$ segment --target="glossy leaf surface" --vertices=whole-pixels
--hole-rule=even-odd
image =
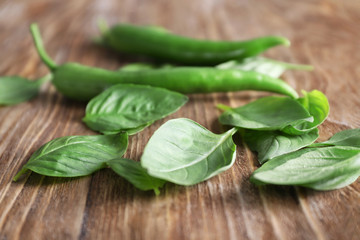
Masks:
[[[142,131],[143,130],[147,127],[153,124],[153,122],[149,122],[145,124],[135,128],[126,129],[122,129],[122,131],[127,132],[128,135],[133,135],[137,133]],[[115,131],[102,131],[102,133],[107,135],[111,134],[115,134],[119,132],[118,130],[113,130]]]
[[[349,129],[342,131],[339,132],[335,134],[327,141],[319,143],[315,143],[310,146],[312,147],[331,146],[345,146],[356,147],[360,147],[360,130],[359,128],[357,129]]]
[[[35,81],[31,81],[27,79],[17,76],[5,76],[0,78],[0,105],[11,105],[20,103],[31,99],[37,95],[42,84],[49,80],[50,76],[45,77]]]
[[[201,182],[226,170],[231,167],[235,160],[235,145],[232,139],[232,135],[236,132],[236,129],[232,129],[223,134],[214,134],[194,121],[187,119],[175,119],[167,122],[158,129],[150,139],[141,158],[141,163],[143,167],[147,169],[150,175],[182,185],[192,185]]]
[[[122,84],[118,84],[106,90],[91,100],[86,107],[86,116],[82,119],[91,129],[105,133],[112,133],[124,131],[128,131],[131,133],[137,132],[153,122],[166,116],[176,111],[187,102],[188,98],[184,95],[164,89],[140,85]]]
[[[319,137],[318,129],[315,129],[310,132],[300,135],[291,135],[278,131],[260,131],[246,130],[243,137],[246,142],[251,150],[258,152],[258,161],[262,164],[268,160],[278,156],[298,150],[311,144]]]
[[[88,175],[106,166],[106,162],[112,159],[121,157],[126,151],[128,143],[128,137],[126,133],[111,135],[74,136],[68,136],[55,139],[45,144],[35,152],[14,179],[15,180],[27,170],[30,170],[43,175],[61,177],[75,177]]]
[[[286,127],[283,131],[289,134],[298,135],[306,133],[316,128],[325,121],[329,113],[329,104],[326,96],[321,92],[317,90],[312,90],[314,91],[308,92],[303,91],[304,97],[298,99],[299,103],[300,103],[309,111],[310,115],[314,118],[314,122],[304,122],[299,124]]]
[[[131,183],[137,188],[144,191],[149,190],[154,190],[156,194],[159,194],[159,190],[165,183],[165,181],[151,176],[147,173],[146,169],[143,168],[139,162],[134,161],[130,159],[118,158],[107,162],[108,166],[113,170],[119,175],[127,180]]]
[[[272,77],[277,78],[281,76],[286,70],[302,70],[309,71],[313,69],[313,67],[309,65],[292,64],[284,62],[277,61],[270,59],[262,57],[249,57],[251,58],[246,58],[242,60],[231,60],[227,62],[215,66],[220,69],[239,69],[247,71],[253,71],[268,75]]]
[[[263,184],[294,185],[299,185],[321,190],[325,190],[336,189],[347,185],[356,180],[360,173],[360,149],[348,147],[337,147],[311,148],[306,148],[301,150],[277,157],[267,162],[254,172],[251,179],[254,183]]]
[[[311,122],[313,119],[305,108],[295,100],[287,97],[282,97],[271,96],[267,97],[264,97],[238,108],[229,109],[222,114],[219,119],[222,124],[227,125],[248,129],[265,130],[281,130],[290,125],[297,125],[306,122]]]

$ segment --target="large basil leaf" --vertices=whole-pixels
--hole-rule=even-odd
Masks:
[[[31,81],[27,79],[17,76],[8,76],[0,77],[0,105],[10,105],[19,103],[30,100],[38,94],[40,86],[50,79],[50,75],[48,75],[35,81]]]
[[[309,112],[312,117],[313,115],[314,121],[312,122],[304,122],[299,124],[286,127],[283,131],[289,134],[296,135],[303,134],[308,132],[316,128],[321,124],[322,124],[327,117],[329,113],[329,104],[326,96],[321,92],[317,90],[312,90],[314,91],[308,92],[303,91],[304,97],[297,99]]]
[[[126,151],[128,143],[128,137],[126,133],[111,135],[76,136],[68,136],[55,139],[45,144],[35,152],[14,179],[15,181],[28,170],[30,170],[43,175],[61,177],[75,177],[88,175],[106,166],[106,162],[112,159],[121,157]]]
[[[251,58],[246,58],[242,60],[231,60],[227,62],[217,65],[216,68],[223,69],[240,69],[246,71],[253,71],[261,73],[276,78],[280,77],[286,70],[294,69],[295,70],[304,70],[308,71],[313,70],[313,67],[309,65],[289,64],[291,63],[282,62],[262,57],[249,57]]]
[[[258,161],[262,164],[268,160],[278,156],[298,150],[311,144],[319,137],[318,129],[314,129],[311,132],[300,135],[291,135],[278,131],[265,131],[245,130],[243,137],[245,141],[251,150],[258,152]]]
[[[133,134],[135,130],[140,130],[153,122],[166,116],[176,111],[187,102],[188,98],[184,95],[164,89],[141,85],[123,84],[119,84],[109,88],[91,100],[86,107],[86,116],[82,119],[91,129],[105,133],[113,132],[128,131]]]
[[[335,175],[331,178],[330,178],[316,182],[311,183],[302,185],[302,186],[315,189],[318,190],[328,190],[339,189],[347,186],[351,184],[356,181],[360,174],[360,170],[353,170],[355,171],[350,171],[343,175]],[[359,159],[360,157],[359,153],[358,155],[357,155],[353,157],[354,159],[352,160]]]
[[[343,187],[355,181],[360,174],[360,149],[356,148],[337,146],[332,147],[316,148],[306,148],[301,150],[277,157],[267,162],[254,172],[251,177],[251,181],[258,184],[298,185],[304,186],[320,190],[329,190]]]
[[[159,190],[165,183],[165,181],[151,176],[147,173],[146,169],[143,168],[139,162],[134,161],[130,159],[118,158],[107,162],[110,168],[114,170],[117,174],[126,179],[136,187],[141,190],[147,191],[148,190],[153,190],[157,196],[160,192]]]
[[[331,146],[345,146],[356,147],[360,147],[360,129],[346,129],[348,130],[341,131],[335,134],[327,141],[319,143],[315,143],[310,146],[312,147]]]
[[[258,130],[281,130],[290,125],[292,126],[306,122],[310,122],[314,119],[305,108],[297,101],[288,97],[268,96],[270,97],[264,97],[238,108],[229,109],[222,114],[219,119],[222,124],[229,125],[242,128]]]
[[[141,161],[142,166],[147,169],[150,175],[182,185],[192,185],[201,182],[226,170],[232,166],[235,160],[235,152],[236,148],[231,136],[237,131],[234,128],[223,134],[214,134],[194,121],[187,119],[177,119],[168,121],[159,128],[150,139],[144,150]]]

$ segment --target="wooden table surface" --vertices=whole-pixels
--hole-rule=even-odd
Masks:
[[[42,89],[40,96],[27,103],[0,108],[0,239],[223,239],[360,239],[360,180],[340,190],[321,192],[295,187],[268,186],[259,188],[249,182],[249,176],[258,166],[256,156],[248,149],[241,145],[237,147],[237,161],[231,169],[203,183],[189,187],[184,187],[167,184],[157,198],[152,192],[141,192],[107,168],[88,177],[65,179],[41,176],[34,173],[15,183],[11,180],[35,150],[48,141],[61,136],[95,134],[81,122],[84,112],[85,104],[66,99],[47,83]],[[360,24],[360,2],[352,0],[341,1],[327,0],[282,1],[238,0],[229,1],[211,0],[196,1],[192,0],[104,0],[86,1],[7,0],[0,2],[0,75],[19,75],[34,79],[42,76],[48,72],[35,51],[28,29],[30,23],[38,21],[47,51],[59,63],[70,61],[111,69],[116,69],[125,63],[142,60],[116,54],[92,44],[91,39],[99,33],[95,24],[100,16],[110,24],[118,22],[158,25],[165,27],[176,33],[197,38],[233,40],[251,38],[270,34],[286,36],[293,42],[290,48],[278,47],[267,52],[266,56],[289,62],[311,64],[316,68],[313,72],[288,72],[282,77],[298,91],[317,89],[325,93],[329,99],[331,110],[328,120],[320,127],[321,140],[326,139],[336,132],[344,129],[360,127]],[[139,161],[145,145],[155,130],[166,121],[173,118],[184,117],[192,119],[214,132],[219,133],[223,130],[217,119],[220,113],[214,105],[221,103],[235,107],[270,94],[262,92],[247,92],[190,95],[190,101],[179,111],[153,125],[131,138],[126,157]]]

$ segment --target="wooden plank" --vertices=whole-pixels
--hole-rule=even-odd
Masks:
[[[14,184],[11,179],[36,149],[53,138],[62,136],[95,134],[81,122],[84,112],[85,104],[66,99],[48,84],[42,88],[40,96],[32,101],[14,106],[0,108],[0,239],[347,239],[357,239],[360,234],[360,181],[340,190],[320,192],[302,188],[268,186],[259,188],[249,182],[250,173],[258,167],[256,156],[240,143],[235,164],[229,171],[190,188],[167,184],[158,198],[151,192],[141,192],[108,169],[102,170],[89,177],[65,179],[43,177],[34,173]],[[91,43],[91,38],[97,35],[96,21],[100,16],[112,24],[119,21],[163,26],[178,34],[199,38],[236,40],[272,34],[287,36],[293,44],[290,48],[278,47],[267,52],[266,56],[285,61],[312,64],[316,69],[312,72],[287,72],[283,78],[299,91],[317,89],[323,91],[329,98],[331,109],[330,117],[320,128],[321,140],[326,139],[336,132],[348,128],[360,128],[359,69],[356,64],[360,61],[359,37],[360,3],[352,0],[340,1],[331,0],[315,1],[243,1],[223,1],[209,0],[199,1],[137,0],[107,1],[97,0],[89,1],[81,0],[75,1],[16,0],[0,2],[0,48],[3,56],[0,66],[0,75],[19,75],[34,79],[43,76],[48,71],[37,55],[28,31],[29,24],[35,21],[39,23],[46,48],[57,63],[72,61],[113,70],[126,63],[143,59],[113,53]],[[214,132],[219,133],[224,130],[217,120],[220,113],[215,107],[218,103],[239,106],[269,93],[247,91],[227,94],[190,95],[190,102],[177,112],[130,138],[130,144],[126,157],[139,160],[148,139],[161,124],[172,118],[185,117],[195,120]]]

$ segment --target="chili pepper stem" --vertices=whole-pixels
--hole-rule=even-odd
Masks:
[[[30,31],[34,41],[36,49],[41,59],[48,67],[51,71],[54,71],[57,67],[57,66],[54,61],[50,58],[46,52],[43,44],[38,26],[36,23],[34,23],[30,25]]]

